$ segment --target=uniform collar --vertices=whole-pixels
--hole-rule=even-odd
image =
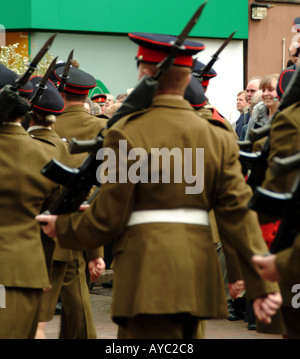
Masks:
[[[50,126],[49,127],[39,126],[32,126],[28,128],[27,132],[35,131],[36,130],[49,130],[47,131],[51,130],[50,131],[52,130]]]
[[[3,122],[2,125],[15,126],[17,126],[22,127],[21,123],[17,122]]]
[[[153,108],[154,107],[162,106],[165,107],[179,108],[189,110],[195,111],[194,110],[191,106],[188,101],[183,98],[183,96],[178,95],[174,95],[167,94],[163,95],[158,95],[154,97],[152,104]]]
[[[77,111],[82,111],[88,113],[87,109],[83,106],[85,105],[72,105],[64,109],[63,114],[66,113]]]

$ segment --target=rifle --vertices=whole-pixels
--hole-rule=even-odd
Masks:
[[[45,54],[49,49],[53,42],[56,35],[56,33],[49,38],[41,49],[31,62],[28,68],[24,74],[17,79],[14,86],[10,85],[6,85],[0,92],[0,123],[6,121],[17,103],[18,103],[18,90],[28,82],[33,73],[37,68],[38,64]]]
[[[97,164],[96,154],[103,146],[104,137],[103,130],[107,130],[119,120],[125,116],[149,107],[155,94],[158,84],[158,80],[162,73],[169,69],[172,65],[178,52],[189,33],[197,22],[206,4],[205,1],[198,9],[182,32],[177,38],[170,52],[162,62],[157,65],[157,72],[153,77],[147,76],[143,77],[125,101],[108,122],[106,127],[99,133],[97,137],[89,141],[78,141],[72,138],[69,149],[71,154],[78,153],[89,152],[88,156],[79,168],[75,169],[67,167],[55,160],[50,161],[42,170],[42,174],[53,181],[61,184],[65,187],[61,195],[46,212],[45,214],[55,214],[70,213],[78,210],[79,206],[83,203],[93,186],[101,186],[96,178]]]
[[[281,220],[279,228],[274,240],[271,245],[270,252],[273,253],[277,253],[292,246],[296,236],[300,231],[300,221],[299,223],[300,214],[300,153],[295,154],[295,155],[282,159],[275,157],[271,166],[271,170],[275,176],[278,176],[289,173],[298,169],[297,175],[290,192],[286,193],[277,193],[258,187],[255,192],[253,197],[249,203],[249,207],[254,210],[265,215]]]
[[[210,62],[201,69],[200,73],[193,72],[193,75],[201,82],[203,82],[204,75],[208,73],[210,71],[214,64],[219,58],[220,53],[221,53],[230,42],[237,31],[234,31],[225,41],[212,57],[212,61],[211,59]]]
[[[58,90],[60,93],[63,92],[66,82],[66,81],[68,77],[69,71],[73,57],[74,50],[72,50],[69,55],[66,63],[64,69],[61,80],[60,84],[58,88]]]

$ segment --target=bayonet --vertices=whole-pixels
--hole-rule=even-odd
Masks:
[[[37,65],[48,50],[53,42],[57,34],[53,34],[47,41],[42,48],[34,58],[31,62],[28,68],[24,74],[17,79],[14,85],[7,85],[1,90],[0,95],[0,123],[6,121],[9,117],[13,109],[18,101],[18,90],[22,87],[26,85],[33,73],[37,69]]]
[[[66,63],[64,69],[61,80],[60,79],[60,84],[58,88],[59,93],[60,92],[63,92],[69,72],[71,64],[73,57],[74,50],[73,49],[70,53]]]
[[[16,85],[14,88],[16,91],[27,83],[34,72],[37,68],[37,66],[40,61],[49,49],[51,46],[56,36],[56,33],[49,38],[41,49],[31,62],[28,67],[27,71],[21,76],[16,80]]]
[[[203,80],[203,78],[204,74],[208,73],[213,66],[215,62],[219,59],[219,56],[221,53],[227,46],[231,41],[233,37],[237,31],[234,31],[225,41],[212,57],[212,60],[205,66],[201,69],[200,73],[196,73],[194,71],[193,74],[201,83]]]
[[[32,104],[30,105],[35,105],[40,101],[42,94],[46,87],[46,84],[50,76],[54,70],[56,62],[58,57],[56,57],[52,62],[46,72],[39,85],[37,90],[34,95],[29,102]]]
[[[202,13],[205,6],[206,6],[207,2],[204,2],[197,10],[186,26],[181,33],[177,38],[175,45],[179,47],[180,48],[188,36],[191,31],[197,23]]]
[[[207,2],[204,2],[197,10],[192,17],[181,33],[177,38],[173,45],[170,53],[161,63],[156,66],[159,70],[157,73],[154,77],[155,80],[157,80],[163,72],[169,69],[173,64],[177,54],[180,50],[182,46],[188,35],[198,21],[202,13],[205,6],[206,6]]]

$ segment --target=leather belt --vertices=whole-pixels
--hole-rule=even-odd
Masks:
[[[128,222],[127,226],[131,226],[148,223],[181,223],[199,225],[209,226],[209,219],[207,210],[183,208],[177,209],[153,210],[146,210],[136,211],[132,212]]]

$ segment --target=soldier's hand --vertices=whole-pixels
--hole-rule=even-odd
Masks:
[[[271,317],[276,314],[282,303],[282,298],[280,293],[272,293],[274,294],[269,294],[265,297],[256,298],[253,303],[253,307],[254,311],[255,314],[258,319],[266,324],[270,324],[272,320]]]
[[[57,215],[38,215],[37,217],[36,215],[36,219],[41,225],[41,227],[44,233],[48,236],[52,238],[56,237],[56,225]]]
[[[280,281],[280,276],[275,263],[276,257],[275,255],[265,256],[254,255],[252,259],[255,266],[256,270],[261,277],[261,278],[265,280],[269,280],[273,282],[277,282]]]
[[[90,274],[90,278],[93,283],[97,278],[101,276],[105,270],[106,266],[104,261],[101,257],[94,260],[89,261],[88,266]]]
[[[244,291],[245,289],[245,284],[243,280],[239,280],[233,283],[229,283],[228,285],[229,293],[232,299],[236,299],[239,298]]]

